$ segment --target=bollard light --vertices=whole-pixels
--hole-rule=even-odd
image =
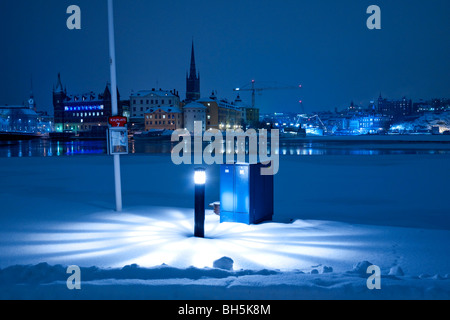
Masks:
[[[204,238],[205,209],[205,193],[206,173],[204,168],[196,168],[194,173],[195,193],[195,211],[194,236],[197,237]]]
[[[201,168],[196,168],[195,171],[194,177],[194,181],[196,185],[204,185],[206,182],[206,174],[205,169]]]

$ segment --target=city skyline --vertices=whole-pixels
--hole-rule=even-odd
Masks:
[[[185,99],[185,76],[189,69],[192,41],[194,39],[197,69],[202,75],[201,97],[209,96],[212,90],[217,90],[218,96],[234,100],[237,94],[232,89],[244,86],[254,80],[258,83],[275,82],[281,86],[302,84],[303,90],[265,91],[255,99],[262,112],[301,111],[297,101],[302,100],[307,111],[323,111],[346,107],[352,101],[359,105],[366,105],[380,94],[395,99],[405,96],[414,100],[448,96],[449,66],[450,45],[441,40],[449,38],[450,30],[443,22],[450,6],[446,1],[435,1],[424,6],[422,1],[399,1],[394,4],[387,1],[375,1],[382,9],[382,30],[369,30],[366,26],[368,1],[353,1],[344,5],[327,1],[306,4],[292,1],[277,3],[266,1],[242,1],[238,3],[195,1],[190,2],[174,1],[159,3],[135,1],[131,7],[128,2],[115,0],[118,85],[122,98],[126,99],[134,91],[156,88],[179,90],[181,99]],[[76,93],[102,90],[109,79],[106,10],[106,3],[81,0],[73,2],[47,0],[45,5],[24,0],[1,2],[1,41],[9,45],[0,54],[0,63],[5,74],[1,79],[0,104],[20,104],[28,99],[32,79],[33,91],[39,110],[52,112],[51,93],[59,72],[70,91]],[[66,9],[71,3],[81,7],[81,30],[68,30]],[[251,93],[243,92],[239,94],[246,104],[251,104]]]

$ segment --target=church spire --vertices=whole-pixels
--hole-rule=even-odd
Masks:
[[[197,72],[195,60],[194,41],[192,40],[191,56],[190,71],[189,75],[187,75],[186,80],[186,100],[189,101],[195,101],[199,99],[200,97],[200,76]]]
[[[64,92],[64,91],[61,79],[60,73],[58,73],[58,79],[56,88],[56,92]]]
[[[190,73],[189,78],[192,79],[196,79],[197,77],[196,65],[195,60],[194,43],[193,39],[192,41],[191,58],[190,69]]]

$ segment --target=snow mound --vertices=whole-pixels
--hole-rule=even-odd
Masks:
[[[229,270],[229,271],[233,270],[233,265],[234,261],[231,258],[227,257],[223,257],[219,259],[215,261],[214,260],[213,267],[215,268],[227,270]]]
[[[323,265],[322,273],[331,273],[333,272],[333,268],[332,267],[324,266]]]
[[[363,262],[359,262],[355,265],[354,265],[352,270],[347,273],[350,273],[357,274],[361,276],[366,276],[367,274],[367,270],[369,266],[373,265],[373,264],[367,261],[361,261]]]
[[[438,274],[435,275],[431,278],[434,280],[444,280],[445,278]]]
[[[390,269],[389,274],[387,275],[394,276],[404,276],[404,273],[400,266],[395,266],[391,268]]]

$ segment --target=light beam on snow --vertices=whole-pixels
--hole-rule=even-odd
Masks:
[[[50,264],[109,267],[121,267],[132,264],[148,267],[165,264],[181,268],[192,266],[200,268],[212,266],[214,261],[226,255],[234,260],[234,269],[259,269],[270,268],[283,270],[302,269],[307,270],[325,259],[330,265],[350,259],[362,252],[367,243],[358,239],[359,232],[345,229],[341,230],[324,225],[298,221],[292,224],[274,223],[266,223],[258,225],[248,225],[232,223],[219,224],[219,218],[210,211],[206,215],[204,239],[193,237],[193,210],[154,207],[131,212],[124,212],[119,215],[115,212],[98,213],[87,217],[85,221],[56,223],[49,223],[38,226],[33,230],[12,235],[16,240],[0,248],[9,259],[16,257],[31,263],[46,262]]]

